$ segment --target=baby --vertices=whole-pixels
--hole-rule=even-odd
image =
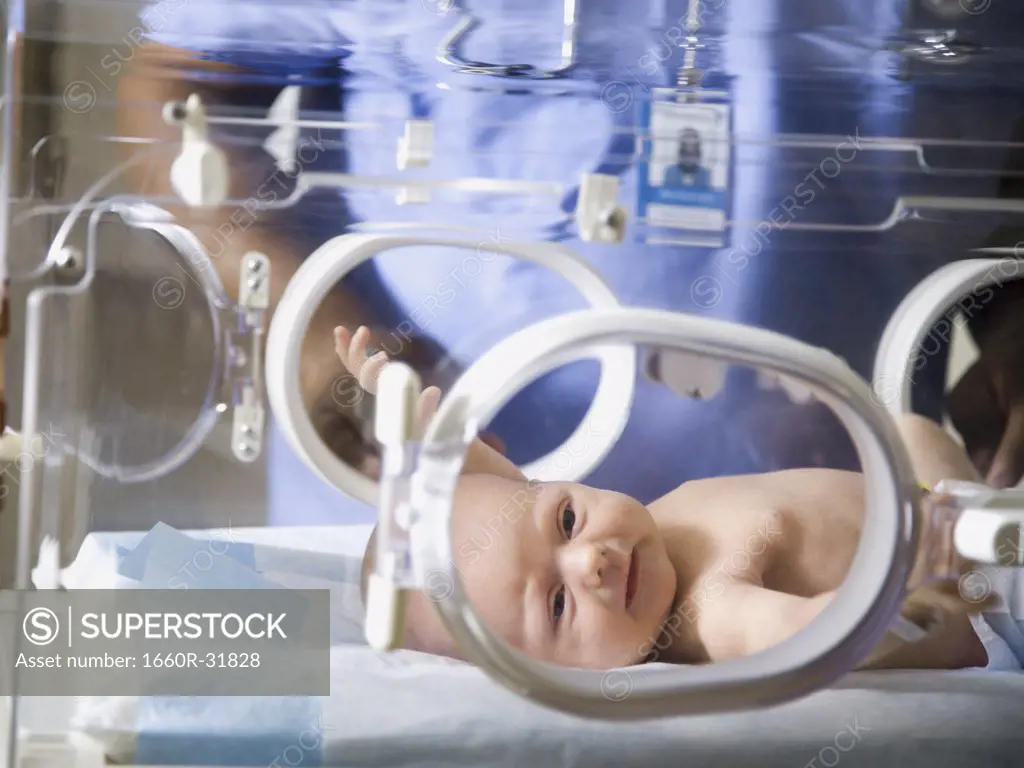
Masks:
[[[468,451],[453,510],[453,554],[469,599],[491,629],[516,648],[540,660],[576,668],[609,669],[651,661],[692,664],[731,659],[765,650],[801,630],[822,610],[842,582],[858,545],[864,504],[862,475],[820,468],[690,481],[645,507],[626,495],[573,483],[530,481],[502,455],[477,439]],[[908,599],[903,615],[915,620],[940,614],[939,628],[917,644],[884,643],[865,667],[958,668],[986,665],[987,655],[967,615],[989,605],[962,600],[954,582],[920,588]],[[899,425],[920,480],[932,484],[943,478],[978,481],[977,473],[958,446],[938,426],[918,417],[907,417]],[[404,648],[462,659],[426,593],[417,593],[409,600]],[[335,329],[336,351],[347,369],[370,394],[388,357],[383,351],[367,359],[368,329]],[[431,386],[420,395],[419,416],[424,426],[436,409],[441,391]],[[364,585],[372,566],[374,541],[372,536],[364,560]]]

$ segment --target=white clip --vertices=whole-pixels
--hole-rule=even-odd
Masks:
[[[763,390],[780,390],[784,392],[792,403],[800,405],[811,402],[814,398],[812,390],[802,383],[790,378],[770,371],[758,370],[756,379],[758,387]]]
[[[417,406],[422,384],[418,376],[407,364],[389,363],[380,373],[377,384],[377,404],[375,418],[375,438],[381,443],[383,463],[380,490],[379,523],[375,566],[368,582],[366,616],[364,631],[367,643],[376,650],[387,651],[402,647],[407,594],[399,580],[404,574],[399,571],[407,565],[399,562],[400,543],[408,544],[409,512],[407,500],[401,498],[395,489],[409,473],[407,444],[418,439]]]
[[[385,449],[404,450],[405,443],[417,439],[416,411],[421,388],[421,382],[416,372],[403,363],[391,363],[384,367],[378,378],[377,387],[377,406],[375,416],[375,436]]]
[[[229,166],[223,151],[209,141],[205,109],[199,96],[193,93],[185,103],[167,103],[164,108],[164,118],[167,123],[182,125],[182,151],[171,166],[171,186],[184,202],[193,207],[215,207],[223,203],[229,193]]]
[[[584,174],[581,180],[576,211],[576,222],[581,238],[587,242],[621,243],[624,238],[627,219],[626,210],[618,204],[619,180],[617,176],[602,174]]]
[[[727,372],[726,363],[673,350],[650,352],[643,361],[646,378],[663,384],[680,396],[698,400],[708,400],[714,398],[724,386]]]
[[[989,508],[985,509],[967,508],[959,515],[954,530],[954,545],[957,552],[963,557],[978,563],[1008,567],[1024,567],[1024,558],[1022,554],[1022,531],[1024,527],[1024,510]]]
[[[400,205],[415,204],[426,204],[430,202],[431,197],[429,188],[423,186],[401,187],[396,194],[396,204]]]
[[[371,573],[368,579],[366,615],[364,633],[368,645],[376,651],[389,651],[401,648],[404,637],[404,623],[407,600],[405,591],[398,588],[388,579],[376,573]]]
[[[412,167],[423,168],[428,167],[433,158],[434,144],[434,130],[433,122],[428,120],[408,120],[405,124],[404,135],[398,140],[397,161],[397,166],[401,171]]]

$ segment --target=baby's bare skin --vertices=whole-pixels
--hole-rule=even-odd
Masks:
[[[820,611],[843,582],[859,543],[864,506],[862,476],[856,473],[813,469],[703,480],[687,483],[649,506],[666,542],[666,548],[683,585],[675,607],[676,618],[665,623],[670,644],[658,660],[685,663],[723,660],[765,649],[794,634]],[[964,603],[962,612],[950,612],[938,633],[924,641],[899,648],[865,667],[878,668],[958,668],[985,665],[987,657],[965,611],[974,607]]]
[[[812,469],[691,481],[646,507],[623,495],[569,483],[531,483],[503,456],[477,440],[468,452],[453,514],[455,562],[470,598],[486,623],[528,654],[556,664],[607,669],[655,660],[673,663],[709,663],[757,653],[787,639],[814,619],[841,585],[859,543],[864,505],[863,477],[857,473]],[[930,587],[913,596],[916,608],[944,609],[941,631],[921,642],[892,649],[864,664],[874,668],[959,668],[986,664],[986,653],[973,631],[965,611],[979,607],[957,599],[956,593]],[[920,478],[931,484],[942,478],[976,480],[969,462],[943,431],[914,416],[899,424]],[[434,606],[423,595],[415,595],[409,604],[407,648],[457,657],[461,654],[441,624]],[[336,348],[343,364],[371,394],[387,356],[366,357],[367,330],[335,330]],[[429,387],[420,398],[420,416],[425,422],[435,411],[441,392]],[[371,566],[372,538],[363,571]]]

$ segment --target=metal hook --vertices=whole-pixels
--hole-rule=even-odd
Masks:
[[[461,17],[455,26],[438,44],[438,60],[461,73],[534,80],[553,79],[565,77],[576,64],[577,26],[579,13],[577,0],[565,0],[563,19],[563,34],[561,52],[561,66],[553,70],[539,70],[528,64],[498,65],[465,60],[459,50],[461,39],[480,24],[479,20],[463,9],[456,9]]]

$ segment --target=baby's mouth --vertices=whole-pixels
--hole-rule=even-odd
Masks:
[[[625,609],[629,610],[636,594],[639,581],[639,560],[637,550],[635,547],[631,552],[629,558],[625,595]]]

